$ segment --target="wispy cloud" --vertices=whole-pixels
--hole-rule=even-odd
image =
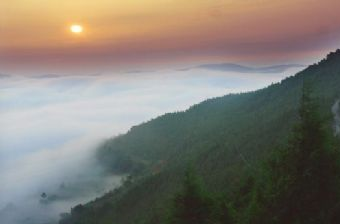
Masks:
[[[11,76],[12,75],[6,74],[1,74],[0,72],[0,79],[6,78],[10,78]]]

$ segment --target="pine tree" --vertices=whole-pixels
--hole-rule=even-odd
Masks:
[[[177,194],[174,199],[174,203],[170,219],[170,224],[203,224],[212,223],[214,211],[214,205],[213,200],[204,189],[200,179],[194,172],[192,169],[189,169],[185,175],[184,185],[182,191]]]
[[[316,103],[311,97],[310,87],[304,86],[301,100],[301,104],[299,112],[300,117],[299,122],[294,131],[293,136],[289,145],[285,150],[281,150],[279,154],[270,161],[267,173],[268,174],[264,188],[264,197],[261,202],[265,210],[257,216],[264,218],[261,223],[304,224],[319,224],[330,223],[331,210],[335,206],[338,199],[338,194],[337,155],[330,150],[330,146],[327,141],[326,133],[323,129],[321,120],[319,116]]]

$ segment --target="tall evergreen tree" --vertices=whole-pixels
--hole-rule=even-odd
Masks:
[[[338,195],[337,154],[333,153],[327,141],[326,133],[322,127],[322,123],[317,111],[317,106],[315,102],[311,97],[311,92],[309,86],[304,86],[301,100],[301,104],[299,113],[300,117],[299,122],[295,128],[293,136],[289,145],[285,150],[281,150],[279,154],[274,159],[270,161],[267,173],[268,174],[264,188],[264,196],[261,202],[264,208],[257,218],[261,217],[262,223],[303,224],[301,223],[312,224],[330,223],[331,211],[338,199]]]
[[[174,203],[172,213],[170,219],[170,224],[203,224],[212,223],[213,219],[214,209],[214,205],[213,200],[204,189],[200,179],[195,173],[192,169],[188,169],[185,175],[184,185],[182,191],[177,194],[174,199]]]

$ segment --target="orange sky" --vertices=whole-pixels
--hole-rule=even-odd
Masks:
[[[48,0],[8,0],[0,2],[0,70],[31,69],[45,68],[47,70],[86,68],[110,68],[122,66],[150,65],[206,62],[215,61],[228,61],[266,64],[289,61],[314,59],[340,45],[340,0],[184,0]],[[84,27],[84,32],[80,35],[75,35],[69,32],[69,26],[74,23],[81,23]]]

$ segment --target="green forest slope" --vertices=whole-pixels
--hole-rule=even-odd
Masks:
[[[130,174],[121,187],[85,205],[77,205],[69,215],[60,222],[64,224],[106,223],[121,224],[152,223],[161,223],[167,215],[173,196],[180,189],[186,168],[190,163],[202,179],[209,192],[228,198],[233,198],[244,184],[248,176],[257,176],[261,169],[263,162],[277,149],[286,145],[291,134],[291,130],[298,119],[298,111],[302,90],[303,83],[308,83],[312,88],[313,97],[317,99],[323,124],[328,130],[332,131],[333,116],[330,109],[340,97],[340,50],[337,50],[322,61],[309,67],[301,72],[278,83],[257,91],[239,94],[233,94],[207,100],[190,108],[184,112],[170,113],[131,128],[127,133],[107,141],[98,149],[98,159],[109,172]]]

